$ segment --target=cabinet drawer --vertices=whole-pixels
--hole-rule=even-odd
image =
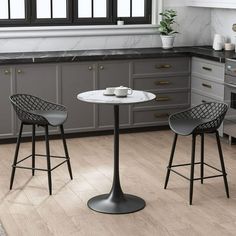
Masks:
[[[134,107],[160,107],[165,106],[188,105],[190,101],[190,93],[186,92],[175,92],[173,93],[156,93],[156,99],[147,103],[139,104],[134,105]]]
[[[152,60],[147,60],[143,61],[143,60],[138,61],[134,61],[133,68],[133,73],[136,74],[165,74],[182,73],[188,73],[190,69],[189,62],[189,58],[187,57],[183,57],[179,58],[164,58]]]
[[[135,78],[133,84],[134,89],[141,90],[150,90],[155,89],[159,90],[174,89],[189,88],[190,81],[189,77],[178,76],[174,77],[168,77],[164,76],[166,77],[150,78]]]
[[[155,109],[157,110],[141,111],[135,111],[133,114],[133,121],[134,125],[141,124],[145,125],[146,124],[154,124],[163,123],[167,124],[169,116],[174,113],[179,111],[179,109]]]
[[[211,61],[197,58],[193,58],[192,61],[192,75],[195,76],[203,78],[211,79],[215,80],[224,81],[224,64],[222,63],[213,62]]]
[[[216,100],[212,98],[202,95],[196,93],[192,93],[191,96],[191,106],[195,106],[205,102],[216,102]]]
[[[202,91],[200,92],[206,93],[210,96],[219,97],[219,99],[223,99],[224,97],[224,86],[223,84],[215,83],[211,81],[202,79],[195,77],[193,77],[192,80],[192,89],[195,90]]]

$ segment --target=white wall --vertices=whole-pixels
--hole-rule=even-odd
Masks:
[[[227,39],[227,41],[232,41],[230,42],[236,43],[235,38],[236,33],[234,31],[233,33],[232,26],[235,22],[236,24],[236,10],[228,9],[212,9],[211,14],[211,21],[212,29],[211,33],[212,35],[212,39],[213,41],[214,34],[217,33],[224,35]]]
[[[10,32],[4,32],[0,30],[0,52],[13,52],[36,51],[78,50],[100,49],[123,48],[131,48],[154,47],[160,47],[161,45],[160,37],[157,35],[157,31],[152,28],[140,34],[136,32],[132,36],[126,33],[122,35],[99,35],[93,36],[92,34],[85,36],[66,36],[66,31],[64,37],[63,33],[58,36],[50,36],[42,32],[42,35],[38,35],[37,37],[29,38],[27,32],[25,37],[20,36],[18,31],[15,36],[10,38]],[[177,35],[175,46],[181,46],[206,45],[210,44],[211,40],[210,24],[211,20],[211,9],[191,8],[182,6],[184,1],[180,0],[164,0],[164,7],[168,7],[175,8],[178,13],[178,24],[179,22],[178,31],[181,33]]]

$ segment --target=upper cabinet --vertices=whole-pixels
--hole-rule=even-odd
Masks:
[[[236,1],[234,0],[186,0],[186,4],[187,6],[200,7],[217,8],[235,9],[236,9]]]

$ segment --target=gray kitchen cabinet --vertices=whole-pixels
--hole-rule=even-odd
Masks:
[[[16,93],[24,93],[34,95],[42,98],[49,101],[56,103],[59,101],[59,93],[58,95],[59,87],[59,80],[57,71],[58,71],[57,65],[53,64],[39,64],[33,65],[20,65],[15,67]],[[28,134],[28,132],[31,132],[31,126],[24,128],[24,134]],[[19,121],[17,121],[17,131],[19,127]],[[50,129],[56,131],[56,128],[50,127]],[[38,131],[42,128],[38,129]]]
[[[98,65],[98,89],[105,89],[106,87],[110,87],[125,86],[129,87],[130,85],[129,77],[130,67],[130,62],[128,61],[112,61],[108,62],[99,62]],[[113,106],[109,105],[98,105],[98,128],[101,129],[108,129],[112,128],[114,123],[113,118]],[[127,106],[120,106],[120,126],[122,127],[126,127],[130,126],[130,111],[129,113],[130,106],[125,105]]]
[[[179,58],[149,59],[121,60],[82,62],[31,64],[27,64],[7,66],[0,67],[0,86],[1,84],[0,103],[1,107],[4,111],[4,115],[0,115],[0,138],[13,137],[18,133],[19,123],[8,99],[9,95],[13,93],[26,93],[38,96],[50,101],[63,104],[68,108],[68,119],[65,124],[65,129],[67,133],[107,130],[113,129],[113,106],[107,105],[96,105],[78,101],[77,94],[88,90],[103,89],[107,87],[127,86],[133,89],[150,91],[156,94],[159,100],[144,104],[139,104],[131,106],[120,106],[120,128],[130,128],[152,126],[159,126],[168,124],[168,116],[172,113],[185,108],[189,107],[190,99],[190,73],[189,58],[185,57]],[[31,135],[31,126],[24,128],[24,135]],[[58,129],[51,127],[51,133],[57,133]],[[39,133],[44,134],[38,129]]]
[[[7,66],[2,66],[4,67],[0,67],[0,107],[1,111],[0,120],[0,138],[5,138],[10,137],[14,135],[14,115],[12,107],[9,100],[9,96],[13,93],[13,82],[14,84],[13,76],[14,78],[13,72],[11,67]]]
[[[191,106],[199,105],[201,103],[214,101],[223,102],[224,100],[224,79],[225,69],[223,63],[214,62],[209,60],[194,57],[192,58],[191,85],[192,92],[191,95]],[[219,129],[220,136],[223,136],[223,123]]]
[[[65,124],[65,130],[68,132],[77,132],[82,131],[95,130],[95,105],[83,102],[77,100],[77,94],[90,90],[94,90],[96,85],[95,82],[96,65],[92,63],[68,63],[66,64],[61,64],[61,100],[62,104],[66,106],[68,110],[68,118]]]
[[[58,89],[59,83],[57,73],[57,65],[53,64],[38,64],[34,65],[20,65],[15,67],[16,79],[16,92],[19,93],[25,93],[30,94],[41,97],[52,102],[58,102]]]
[[[139,90],[145,90],[156,94],[156,99],[147,103],[141,104],[137,104],[132,107],[132,126],[135,127],[156,126],[167,125],[169,115],[175,112],[188,108],[190,105],[190,57],[180,57],[178,58],[169,58],[137,60],[133,61],[131,79],[133,88]]]

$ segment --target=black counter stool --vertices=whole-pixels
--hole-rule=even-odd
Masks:
[[[193,188],[193,182],[196,180],[201,180],[202,185],[204,179],[219,177],[223,176],[225,187],[227,197],[229,198],[229,192],[227,180],[227,176],[224,163],[223,155],[220,142],[219,134],[217,129],[219,128],[223,120],[228,109],[228,104],[212,102],[204,103],[194,107],[185,111],[174,114],[169,117],[169,123],[170,127],[175,133],[174,140],[170,157],[169,164],[167,168],[167,172],[164,189],[166,189],[168,183],[170,172],[171,171],[181,176],[190,181],[190,187],[189,202],[192,206]],[[191,163],[175,165],[172,165],[176,144],[178,135],[189,136],[187,135],[192,135],[192,152]],[[204,133],[215,133],[219,154],[222,171],[204,162]],[[197,134],[201,136],[201,161],[195,163],[195,150],[196,138]],[[186,166],[191,165],[190,178],[184,176],[175,170],[174,169],[175,167]],[[204,165],[212,168],[220,173],[219,175],[209,176],[204,177]],[[194,178],[194,168],[195,164],[200,164],[201,169],[200,170],[201,178]]]
[[[15,173],[16,168],[28,169],[32,169],[32,174],[34,177],[35,170],[46,171],[48,172],[48,176],[49,194],[52,195],[52,190],[51,171],[55,169],[61,165],[67,163],[70,176],[71,179],[73,179],[69,156],[66,142],[64,134],[64,130],[63,125],[67,118],[67,112],[65,107],[61,105],[52,103],[31,95],[22,94],[11,95],[10,100],[15,110],[18,117],[21,121],[20,129],[18,137],[17,142],[14,159],[12,167],[12,171],[10,183],[10,189],[12,189]],[[65,156],[54,156],[50,155],[49,140],[49,135],[48,126],[59,126],[60,128],[65,154]],[[22,134],[23,126],[26,125],[32,125],[32,154],[18,161],[18,156]],[[44,127],[45,131],[46,151],[46,155],[35,154],[35,129],[36,125]],[[35,168],[35,156],[46,157],[47,161],[47,169]],[[27,167],[19,166],[18,164],[32,156],[32,167]],[[59,164],[52,168],[50,159],[51,157],[56,158],[60,158],[65,159]]]

